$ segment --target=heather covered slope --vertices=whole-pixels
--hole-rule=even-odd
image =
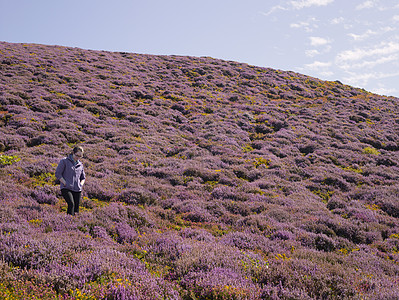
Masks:
[[[399,142],[399,99],[379,96],[336,82],[327,82],[295,73],[262,68],[209,58],[145,55],[91,51],[65,47],[0,43],[0,298],[12,295],[28,299],[32,294],[48,300],[55,295],[69,299],[394,299],[399,295]],[[77,143],[86,149],[84,161],[87,177],[81,214],[74,218],[67,215],[53,174],[58,161]]]

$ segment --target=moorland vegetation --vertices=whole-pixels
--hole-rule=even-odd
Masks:
[[[399,99],[374,94],[341,83],[321,80],[293,72],[263,68],[205,57],[159,56],[29,44],[15,44],[0,42],[0,299],[368,299],[397,299],[399,292]],[[76,144],[85,148],[83,161],[87,175],[80,214],[73,217],[66,214],[66,204],[60,194],[54,175],[57,164]]]

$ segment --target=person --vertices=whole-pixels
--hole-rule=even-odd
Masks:
[[[83,158],[84,151],[82,147],[77,146],[73,150],[71,154],[64,158],[60,160],[55,172],[55,177],[60,181],[60,185],[61,193],[68,205],[67,214],[74,215],[79,212],[79,208],[81,196],[82,188],[85,182],[86,178],[83,165],[79,159]]]

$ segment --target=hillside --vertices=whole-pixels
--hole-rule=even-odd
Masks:
[[[399,294],[399,98],[380,96],[336,82],[325,81],[292,72],[263,68],[205,57],[158,56],[117,52],[93,51],[64,47],[0,42],[0,298],[11,299],[110,299],[396,299]],[[81,212],[75,218],[66,214],[66,204],[60,194],[54,175],[57,164],[76,144],[85,148],[83,162],[87,175]]]

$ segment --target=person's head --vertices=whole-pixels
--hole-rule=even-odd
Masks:
[[[76,146],[75,148],[74,146],[72,153],[74,160],[78,160],[83,157],[84,151],[82,147],[78,146]]]

